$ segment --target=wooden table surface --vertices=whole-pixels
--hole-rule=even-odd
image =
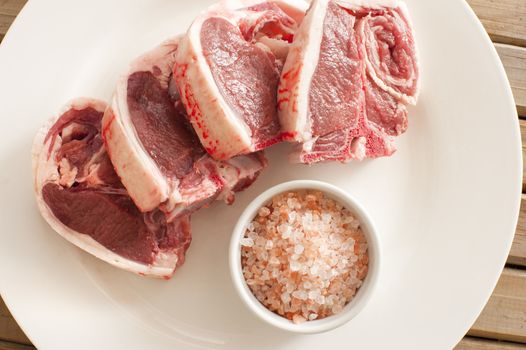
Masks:
[[[475,323],[461,342],[456,346],[455,350],[526,350],[526,185],[523,178],[523,189],[521,210],[514,240],[507,262],[496,288],[484,309]],[[524,159],[526,140],[526,0],[467,0],[482,22],[494,43],[506,70],[515,98],[522,137]],[[0,350],[35,349],[18,325],[0,298]],[[27,0],[0,0],[0,42],[11,24]],[[440,337],[440,330],[437,330],[437,337]],[[526,171],[526,163],[522,173]]]

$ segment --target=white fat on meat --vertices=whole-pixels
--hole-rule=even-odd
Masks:
[[[239,181],[245,183],[247,177],[253,180],[266,165],[266,159],[260,153],[241,156],[252,160],[250,168],[242,169],[231,168],[231,172],[239,175],[225,179],[222,175],[225,168],[232,167],[231,163],[213,160],[202,147],[187,119],[186,113],[180,102],[176,83],[171,77],[176,54],[180,48],[180,38],[177,37],[166,41],[159,46],[134,60],[126,73],[122,75],[113,97],[111,106],[106,111],[103,121],[103,135],[108,153],[114,166],[129,194],[141,211],[148,211],[158,207],[166,213],[170,221],[189,213],[217,198],[226,198],[222,193],[231,193]],[[230,202],[234,196],[229,196]]]
[[[156,60],[161,57],[175,53],[178,45],[178,38],[173,41],[169,41],[131,63],[128,72],[122,75],[119,80],[110,107],[106,110],[103,120],[103,135],[109,155],[123,183],[139,208],[143,211],[152,210],[170,198],[175,202],[180,198],[176,184],[170,185],[169,181],[164,176],[144,148],[138,137],[134,126],[131,120],[127,101],[128,81],[129,75],[136,71],[142,71],[151,72]],[[170,74],[165,71],[160,71],[164,74]]]
[[[105,156],[101,140],[99,149],[94,149],[86,165],[87,173],[83,178],[77,177],[79,170],[65,158],[61,158],[59,153],[64,143],[76,139],[72,136],[79,125],[74,122],[62,129],[52,130],[66,113],[75,110],[82,111],[90,107],[99,113],[98,125],[106,107],[106,103],[98,100],[85,98],[78,98],[67,104],[60,113],[48,120],[38,132],[33,143],[32,154],[32,160],[34,183],[37,205],[42,216],[55,231],[66,240],[92,255],[116,267],[141,275],[163,278],[169,278],[183,261],[185,248],[181,251],[168,249],[160,250],[152,259],[151,263],[146,263],[132,259],[106,247],[90,235],[76,230],[69,226],[58,217],[64,214],[59,212],[55,215],[53,209],[53,201],[46,201],[44,194],[44,189],[48,184],[56,185],[65,190],[72,189],[73,183],[85,185],[88,191],[102,191],[108,195],[114,194],[122,198],[127,197],[125,189],[121,187],[112,187],[101,179],[97,171],[101,161]],[[95,226],[97,220],[105,220],[100,216],[92,220]],[[78,214],[79,218],[90,213],[83,212]],[[183,219],[185,225],[189,225],[188,219]]]
[[[216,159],[228,159],[236,155],[250,153],[267,147],[282,140],[282,136],[275,108],[276,101],[275,90],[272,86],[272,79],[263,78],[243,81],[235,76],[226,78],[227,82],[219,82],[222,74],[219,69],[229,69],[240,70],[239,74],[248,77],[253,75],[276,74],[276,89],[280,71],[288,53],[290,41],[307,8],[307,3],[302,0],[281,0],[269,2],[258,0],[227,0],[212,6],[195,19],[181,43],[174,68],[174,77],[178,84],[182,101],[187,111],[190,120],[201,142],[209,154]],[[244,40],[230,36],[223,43],[221,57],[212,58],[215,49],[208,47],[204,38],[216,27],[206,27],[213,20],[221,19],[232,26],[234,35],[245,36]],[[265,71],[263,64],[254,57],[266,51],[269,60],[273,61],[272,68]],[[235,59],[237,49],[246,49],[246,45],[261,49],[242,54],[239,59]],[[221,60],[221,68],[213,65],[214,59]],[[259,72],[254,74],[255,64]],[[245,65],[235,65],[246,61]],[[246,106],[254,103],[253,108]]]

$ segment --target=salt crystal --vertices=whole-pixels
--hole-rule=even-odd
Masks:
[[[313,194],[308,194],[305,198],[307,202],[311,202],[316,200],[316,196],[312,195]]]
[[[312,321],[313,320],[315,320],[318,316],[319,315],[315,313],[311,313],[310,315],[309,313],[308,319]]]
[[[342,250],[344,251],[348,251],[353,249],[353,244],[349,244],[348,242],[344,242],[341,247]]]
[[[267,240],[263,237],[259,236],[259,238],[258,236],[254,242],[258,247],[263,247],[266,243]]]
[[[358,221],[354,221],[352,224],[351,228],[354,230],[358,230],[360,227],[360,225]]]
[[[269,260],[269,264],[276,265],[280,264],[280,262],[278,258],[274,256],[272,256]]]
[[[259,210],[258,215],[262,217],[267,217],[270,213],[270,209],[266,207],[261,207]]]
[[[332,308],[332,309],[333,314],[336,314],[342,311],[343,308],[342,307],[340,304],[335,304]]]
[[[281,234],[282,238],[286,239],[290,237],[291,235],[291,231],[292,231],[290,226],[286,224],[281,224],[278,228],[278,230]]]
[[[318,272],[318,276],[323,280],[326,280],[331,274],[331,269],[322,269]]]
[[[348,216],[345,216],[341,219],[344,224],[346,224],[350,223],[354,221],[354,218],[350,215],[346,215]]]
[[[265,249],[269,250],[272,249],[273,245],[273,244],[272,240],[267,240],[265,245]]]
[[[283,293],[282,293],[280,297],[283,302],[285,303],[289,303],[291,299],[290,293],[285,292]]]
[[[323,223],[327,224],[331,221],[332,217],[331,215],[327,213],[323,213],[321,217],[323,222]]]
[[[360,244],[359,252],[363,254],[367,249],[367,245],[365,244]]]
[[[304,251],[304,246],[300,244],[297,244],[294,249],[294,253],[299,255],[300,254]]]
[[[301,300],[306,300],[308,296],[306,292],[304,291],[294,291],[292,294],[292,296]]]
[[[348,263],[348,260],[344,258],[342,259],[338,262],[337,267],[340,269],[344,269]]]
[[[241,239],[240,242],[241,245],[247,247],[252,247],[254,244],[254,242],[252,238],[249,238],[245,237]]]
[[[301,240],[304,240],[306,238],[306,234],[302,231],[301,230],[297,230],[296,232],[296,236],[295,237],[297,241],[296,240],[296,244],[298,242],[302,243]],[[307,237],[308,239],[308,236]]]
[[[300,270],[301,266],[297,261],[291,261],[290,264],[290,270],[292,271],[296,271]]]
[[[318,290],[311,290],[313,291],[309,291],[308,296],[308,298],[312,300],[316,300],[316,298],[320,295],[320,291]]]
[[[292,318],[292,322],[296,324],[300,324],[306,321],[306,319],[302,316],[298,315],[294,315]]]

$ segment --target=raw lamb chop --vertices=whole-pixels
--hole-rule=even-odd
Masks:
[[[241,190],[252,183],[267,163],[261,152],[221,162],[213,160],[203,148],[188,121],[184,109],[181,105],[176,88],[171,81],[172,69],[178,48],[179,37],[167,41],[158,47],[133,61],[128,72],[122,76],[115,91],[111,107],[107,109],[103,119],[103,136],[109,156],[130,196],[141,211],[150,211],[158,207],[169,215],[169,220],[193,211],[217,198],[224,199],[230,204],[233,200],[233,191]]]
[[[297,25],[306,11],[307,5],[303,0],[281,0],[268,2],[261,0],[226,0],[211,7],[199,16],[193,23],[181,43],[174,68],[174,76],[180,89],[181,98],[193,126],[207,152],[216,159],[222,160],[263,149],[282,140],[282,135],[277,113],[277,90],[281,69],[288,52],[288,45],[292,42]]]
[[[364,0],[358,1],[314,0],[297,32],[282,73],[278,93],[278,105],[280,121],[289,141],[296,141],[301,143],[291,157],[293,161],[308,163],[333,160],[345,162],[354,159],[361,160],[367,157],[390,156],[395,150],[394,137],[404,132],[407,127],[407,113],[406,104],[416,104],[418,92],[419,76],[414,36],[405,4],[394,0]]]
[[[156,210],[145,213],[140,212],[128,195],[113,168],[103,146],[101,134],[101,121],[106,105],[103,101],[85,99],[78,99],[68,104],[63,113],[49,121],[38,133],[33,146],[33,165],[37,203],[42,215],[52,228],[65,239],[102,260],[120,268],[143,275],[169,278],[184,261],[185,253],[191,242],[189,217],[185,216],[168,223],[163,212]]]

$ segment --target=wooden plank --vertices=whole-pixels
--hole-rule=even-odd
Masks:
[[[0,340],[13,342],[27,344],[32,344],[20,328],[10,313],[2,299],[0,297]]]
[[[514,265],[526,266],[526,195],[523,193],[521,201],[521,207],[516,231],[514,239],[509,256],[507,262]]]
[[[490,299],[479,317],[468,333],[468,335],[480,337],[526,343],[526,271],[510,268],[505,268],[493,293]]]
[[[522,0],[468,0],[468,2],[484,26],[493,41],[496,42],[521,46],[526,46],[526,1]]]
[[[526,350],[526,344],[521,344],[490,340],[486,339],[468,337],[464,337],[454,349],[455,350]]]
[[[4,15],[0,14],[0,35],[3,37],[9,28],[15,17],[16,16]]]
[[[28,0],[0,0],[0,14],[15,16],[19,13],[27,1]]]
[[[30,345],[26,345],[17,343],[9,342],[5,342],[0,340],[0,350],[34,350],[36,349],[34,346]]]
[[[1,40],[9,28],[11,24],[22,8],[25,4],[27,0],[0,0],[0,40]]]
[[[505,69],[513,92],[518,113],[521,116],[526,116],[526,48],[502,44],[495,44],[495,46],[503,63]]]

